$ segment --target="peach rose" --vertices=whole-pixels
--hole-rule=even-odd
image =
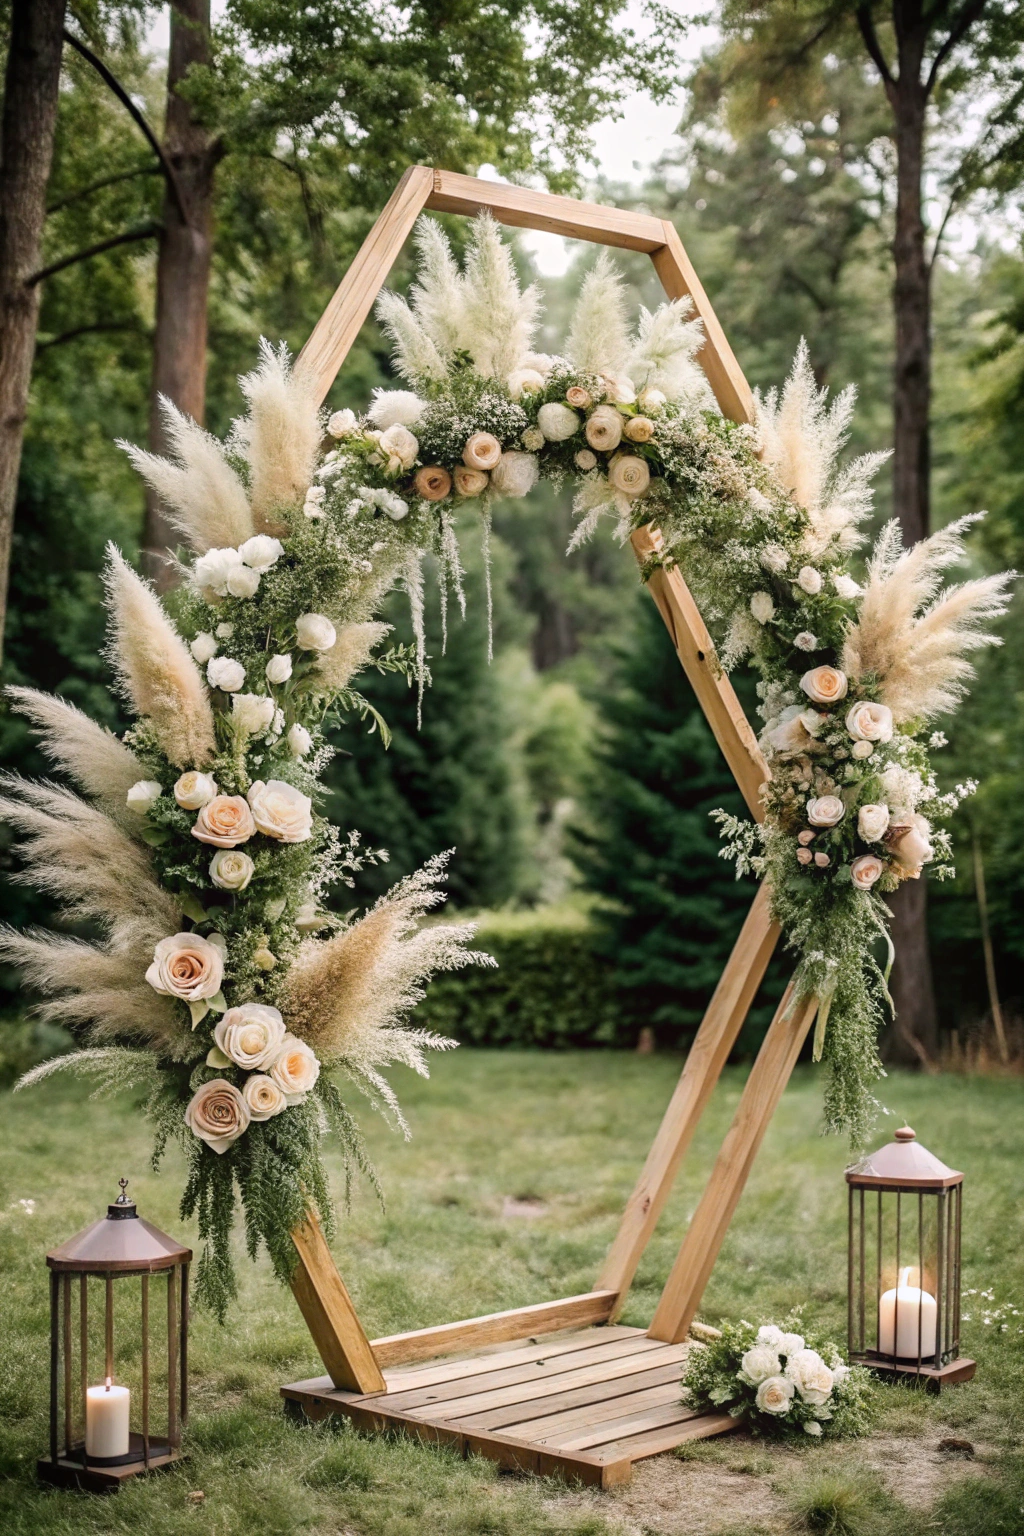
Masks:
[[[157,993],[178,998],[188,1003],[202,1001],[216,995],[221,987],[224,971],[224,952],[218,944],[195,933],[179,933],[163,939],[155,946],[153,961],[145,972],[145,979]]]
[[[567,389],[565,398],[567,403],[576,410],[586,410],[593,403],[591,393],[581,386],[572,386]]]
[[[866,701],[852,705],[846,716],[846,728],[853,739],[884,743],[892,740],[893,726],[891,710],[884,704]]]
[[[643,415],[625,419],[624,434],[629,441],[637,443],[647,443],[654,437],[655,427],[653,421]]]
[[[428,501],[440,501],[450,494],[453,480],[447,470],[440,466],[432,465],[418,469],[414,481],[414,486],[418,495]]]
[[[875,884],[884,872],[885,864],[878,856],[871,854],[859,856],[853,860],[850,866],[852,881],[857,889],[868,890]]]
[[[591,448],[609,453],[618,447],[622,437],[623,417],[612,405],[599,405],[586,421],[585,436]]]
[[[267,782],[256,780],[249,790],[247,796],[256,828],[268,836],[285,843],[298,843],[308,840],[312,834],[311,821],[311,799],[293,786],[274,779]]]
[[[886,840],[906,877],[914,879],[920,878],[923,865],[933,859],[933,851],[930,839],[931,826],[925,817],[916,814],[911,825],[901,825],[891,828]]]
[[[848,679],[841,670],[827,665],[822,665],[810,670],[803,675],[800,681],[800,687],[813,702],[820,704],[833,704],[845,698],[848,687]]]
[[[286,1034],[269,1068],[270,1075],[277,1086],[281,1089],[290,1105],[300,1103],[317,1081],[320,1071],[320,1065],[311,1047],[291,1034]]]
[[[470,469],[489,471],[496,466],[501,457],[502,450],[499,440],[489,432],[481,431],[472,435],[465,445],[462,456],[464,464]]]
[[[252,1121],[262,1122],[285,1110],[288,1106],[287,1098],[272,1078],[265,1074],[254,1073],[246,1079],[242,1089],[242,1096],[249,1110]]]
[[[192,835],[199,840],[215,847],[232,848],[248,840],[256,832],[256,824],[246,800],[240,796],[217,795],[200,810],[192,830]]]
[[[192,1133],[208,1144],[214,1152],[221,1154],[246,1131],[251,1119],[251,1111],[240,1091],[225,1079],[217,1078],[203,1084],[196,1092],[185,1110],[185,1121]]]
[[[454,483],[457,494],[466,498],[472,498],[481,495],[488,485],[490,476],[484,471],[463,464],[455,466],[454,473]]]

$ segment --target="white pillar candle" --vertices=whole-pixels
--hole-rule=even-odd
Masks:
[[[907,1267],[900,1271],[898,1286],[883,1293],[879,1303],[879,1353],[884,1356],[916,1359],[920,1353],[922,1359],[935,1355],[937,1307],[934,1297],[919,1287],[908,1284],[911,1269]]]
[[[85,1445],[87,1459],[120,1457],[129,1454],[129,1438],[130,1393],[128,1388],[112,1384],[109,1377],[105,1384],[88,1387],[86,1394],[86,1422]]]

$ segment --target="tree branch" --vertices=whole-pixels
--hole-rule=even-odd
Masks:
[[[83,199],[108,186],[138,177],[161,173],[161,166],[146,165],[100,179],[62,197],[48,206],[46,212],[48,216],[75,202]]]
[[[952,25],[945,41],[939,49],[932,63],[925,86],[926,95],[930,95],[936,82],[939,69],[952,50],[959,44],[975,22],[980,19],[986,7],[987,0],[968,0]]]
[[[188,212],[175,171],[153,131],[144,116],[132,100],[129,94],[99,57],[71,33],[65,29],[63,35],[65,39],[97,72],[113,93],[122,103],[142,132],[159,160],[162,171],[176,203],[182,220],[187,227],[190,223]]]
[[[856,13],[858,25],[867,50],[887,88],[894,88],[896,83],[883,54],[875,29],[869,5],[859,5]]]
[[[123,232],[57,261],[29,276],[25,281],[25,287],[31,287],[51,276],[73,265],[121,245],[150,238],[162,233],[163,226],[155,221],[136,229]]]
[[[136,322],[127,320],[122,322],[99,322],[69,329],[37,344],[38,353],[85,335],[101,333],[127,333],[146,334]]]

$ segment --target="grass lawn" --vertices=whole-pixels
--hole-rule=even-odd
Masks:
[[[353,1536],[599,1536],[610,1533],[814,1530],[850,1536],[1010,1536],[1024,1531],[1024,1389],[1024,1315],[985,1324],[982,1312],[1024,1306],[1024,1202],[1024,1085],[1019,1081],[895,1075],[884,1085],[886,1101],[936,1153],[965,1170],[964,1285],[994,1292],[994,1300],[968,1299],[964,1346],[980,1362],[977,1380],[936,1399],[909,1390],[879,1388],[879,1433],[869,1441],[783,1451],[734,1435],[643,1466],[630,1490],[603,1496],[499,1474],[493,1466],[414,1445],[290,1425],[281,1414],[278,1385],[322,1370],[291,1296],[238,1252],[241,1296],[226,1328],[194,1318],[189,1459],[179,1471],[138,1482],[114,1499],[76,1496],[39,1489],[32,1474],[47,1437],[48,1313],[45,1251],[99,1215],[125,1173],[142,1214],[174,1233],[180,1169],[171,1158],[159,1178],[148,1171],[149,1129],[128,1100],[90,1101],[84,1084],[58,1078],[3,1102],[0,1119],[0,1529],[4,1534],[113,1532]],[[429,1084],[403,1072],[396,1083],[415,1133],[408,1145],[363,1116],[390,1202],[385,1215],[360,1188],[335,1252],[371,1337],[589,1289],[679,1070],[678,1059],[621,1054],[461,1050],[437,1061]],[[845,1336],[845,1146],[819,1136],[819,1080],[811,1069],[799,1069],[774,1120],[705,1298],[705,1319],[779,1317],[795,1306]],[[741,1089],[743,1071],[724,1074],[633,1290],[624,1321],[646,1324]],[[976,1443],[980,1458],[954,1464],[936,1454],[937,1440],[951,1433]]]

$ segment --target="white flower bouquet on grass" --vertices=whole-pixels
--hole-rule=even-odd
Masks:
[[[758,1326],[744,1320],[724,1326],[717,1340],[692,1343],[682,1384],[684,1400],[701,1411],[724,1411],[743,1421],[751,1434],[771,1436],[846,1436],[864,1433],[868,1425],[867,1398],[871,1382],[866,1369],[848,1366],[832,1341],[817,1339],[815,1348],[803,1334],[772,1324]],[[791,1317],[786,1322],[799,1324],[799,1318]]]

